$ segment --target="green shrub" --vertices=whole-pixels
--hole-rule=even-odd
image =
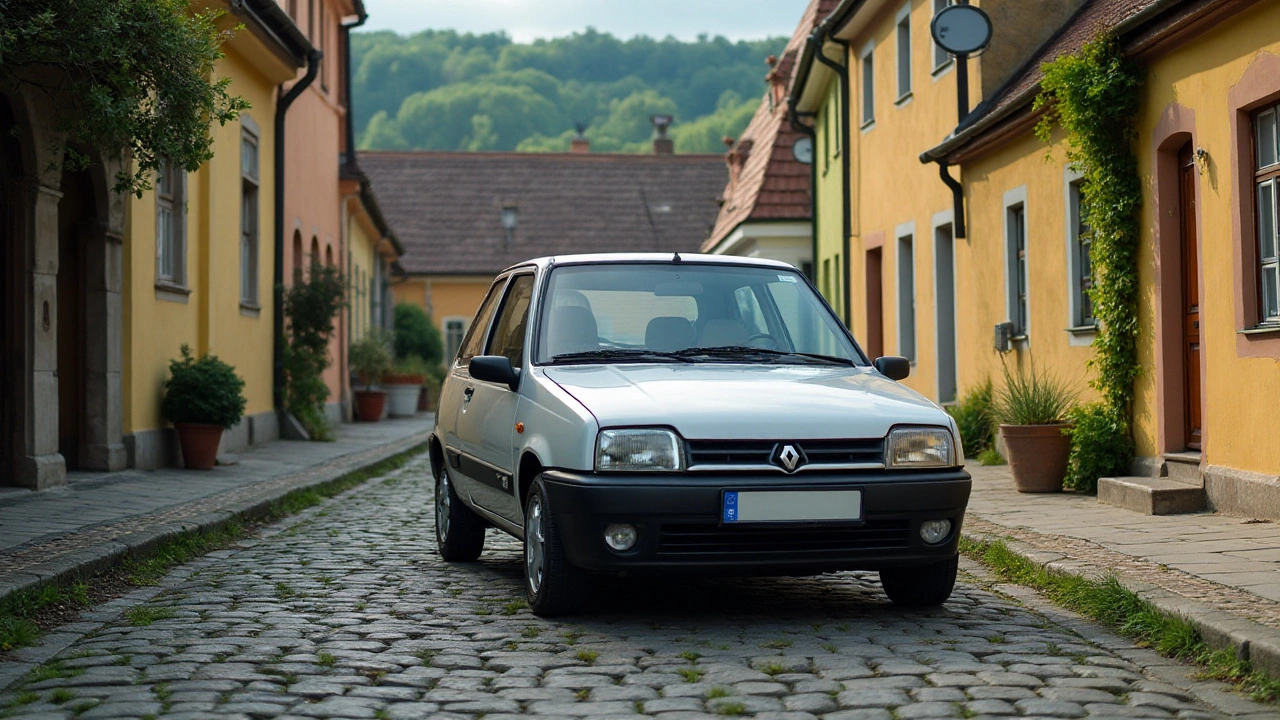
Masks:
[[[433,324],[428,314],[420,306],[410,303],[400,303],[395,306],[394,311],[395,354],[399,358],[406,358],[412,355],[416,355],[428,364],[440,363],[443,352],[443,343],[440,332]]]
[[[367,332],[364,337],[353,342],[349,348],[348,359],[352,371],[356,373],[362,385],[369,386],[378,384],[393,362],[392,349],[392,336],[382,328],[374,327]]]
[[[296,282],[284,292],[283,305],[288,327],[288,336],[284,351],[286,382],[285,406],[303,425],[314,439],[329,439],[332,434],[322,410],[323,405],[330,393],[322,375],[330,364],[329,347],[338,314],[345,305],[346,279],[338,269],[313,261],[307,278]]]
[[[991,417],[991,406],[993,394],[992,382],[988,379],[972,389],[956,404],[947,408],[947,412],[955,419],[960,433],[964,454],[968,458],[975,458],[992,445],[994,438],[994,424]]]
[[[416,354],[410,354],[395,361],[392,367],[392,372],[401,375],[409,375],[430,376],[430,367],[424,359]]]
[[[987,448],[980,453],[977,458],[980,465],[985,466],[1000,466],[1007,465],[1007,459],[993,446]]]
[[[1064,482],[1064,486],[1094,493],[1099,478],[1126,475],[1133,456],[1133,447],[1129,438],[1128,427],[1123,414],[1102,403],[1092,403],[1075,409],[1069,414],[1073,425],[1071,431],[1071,451],[1067,476]]]
[[[1004,385],[995,391],[992,406],[992,416],[999,424],[1018,425],[1048,425],[1066,422],[1076,399],[1076,392],[1053,374],[1037,372],[1033,361],[1028,372],[1019,371],[1016,375],[1010,371],[1007,364],[1003,364]]]
[[[230,428],[240,421],[247,405],[243,392],[246,382],[235,373],[235,368],[212,355],[205,355],[197,359],[191,353],[189,346],[184,343],[181,347],[181,358],[170,361],[170,376],[165,382],[161,411],[165,419],[172,423],[202,423]]]

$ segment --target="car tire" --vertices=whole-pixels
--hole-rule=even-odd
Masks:
[[[926,607],[940,605],[948,599],[954,588],[958,566],[958,555],[949,559],[925,566],[884,569],[880,571],[881,583],[890,600],[896,604],[907,607]]]
[[[526,499],[524,519],[523,577],[528,606],[539,617],[552,617],[572,613],[580,607],[585,588],[584,573],[569,563],[565,555],[554,512],[550,506],[543,482],[539,479],[533,485]]]
[[[476,560],[482,553],[487,523],[461,501],[451,481],[446,467],[442,466],[436,472],[435,492],[436,532],[438,549],[443,559],[450,562],[468,562]]]

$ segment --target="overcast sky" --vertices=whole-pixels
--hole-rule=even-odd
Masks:
[[[791,35],[809,0],[364,0],[369,19],[363,30],[393,30],[405,34],[425,29],[448,29],[477,33],[504,30],[517,42],[527,42],[536,38],[560,37],[590,27],[625,38],[641,34],[659,38],[671,35],[688,41],[700,34],[721,35],[735,40]]]

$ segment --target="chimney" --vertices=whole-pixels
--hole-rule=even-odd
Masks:
[[[668,137],[667,132],[673,122],[673,116],[669,115],[653,115],[650,119],[655,129],[655,133],[653,141],[653,150],[655,155],[671,155],[674,151],[674,141]]]
[[[590,140],[584,135],[586,127],[584,123],[577,123],[575,126],[577,134],[571,141],[570,153],[575,154],[586,154],[590,152]]]

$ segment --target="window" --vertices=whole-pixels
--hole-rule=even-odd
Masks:
[[[1026,336],[1028,328],[1027,300],[1028,296],[1025,209],[1024,204],[1006,206],[1006,243],[1008,308],[1009,320],[1014,325],[1014,337]]]
[[[949,53],[935,43],[933,45],[933,63],[935,72],[950,64],[952,59]],[[955,0],[933,0],[933,14],[936,16],[940,11],[953,4]]]
[[[746,328],[749,336],[768,334],[769,330],[764,319],[764,313],[756,296],[754,288],[749,286],[744,286],[734,291],[734,297],[738,312],[738,318]]]
[[[833,119],[832,126],[832,140],[834,148],[834,153],[833,157],[839,157],[841,152],[842,134],[842,95],[839,86],[835,84],[830,103],[829,112]]]
[[[1259,318],[1262,324],[1280,324],[1280,199],[1280,105],[1272,105],[1256,115],[1254,123],[1255,146],[1256,228],[1259,251]]]
[[[315,0],[308,0],[307,36],[309,40],[314,40],[315,34],[315,17],[316,11]]]
[[[1092,231],[1088,224],[1085,210],[1082,200],[1082,182],[1078,180],[1069,184],[1068,189],[1069,193],[1068,204],[1069,241],[1072,301],[1071,306],[1071,320],[1073,328],[1088,328],[1095,325],[1091,301],[1089,292],[1093,285],[1091,258]]]
[[[531,274],[516,276],[509,284],[509,288],[496,324],[495,330],[486,351],[486,355],[499,355],[507,357],[515,368],[521,367],[523,362],[528,313],[532,295],[534,280]]]
[[[911,6],[909,2],[899,13],[896,31],[897,51],[897,77],[898,97],[900,101],[910,95],[912,91],[911,64],[911,39],[910,16]]]
[[[475,318],[462,343],[457,362],[464,366],[475,356],[481,354],[490,321],[494,313],[499,298],[506,283],[506,277],[495,282],[476,314]]]
[[[875,115],[874,110],[874,73],[873,46],[869,45],[864,51],[861,57],[862,73],[862,124],[865,128],[874,122]]]
[[[241,157],[242,189],[241,216],[241,304],[255,309],[259,302],[259,259],[259,171],[258,138],[247,127],[242,130]]]
[[[292,276],[294,284],[303,282],[304,278],[303,251],[302,239],[300,231],[295,228],[292,241]]]
[[[297,0],[288,0],[287,6],[287,10],[290,17],[292,19],[296,22],[297,20]]]
[[[186,173],[173,163],[164,162],[159,170],[155,184],[157,225],[156,234],[157,269],[156,279],[159,284],[185,287],[185,195]]]
[[[461,346],[468,322],[463,318],[444,318],[444,329],[445,359],[451,361],[456,357]]]
[[[898,338],[899,354],[911,361],[916,360],[916,324],[914,268],[913,235],[908,234],[898,237]]]

